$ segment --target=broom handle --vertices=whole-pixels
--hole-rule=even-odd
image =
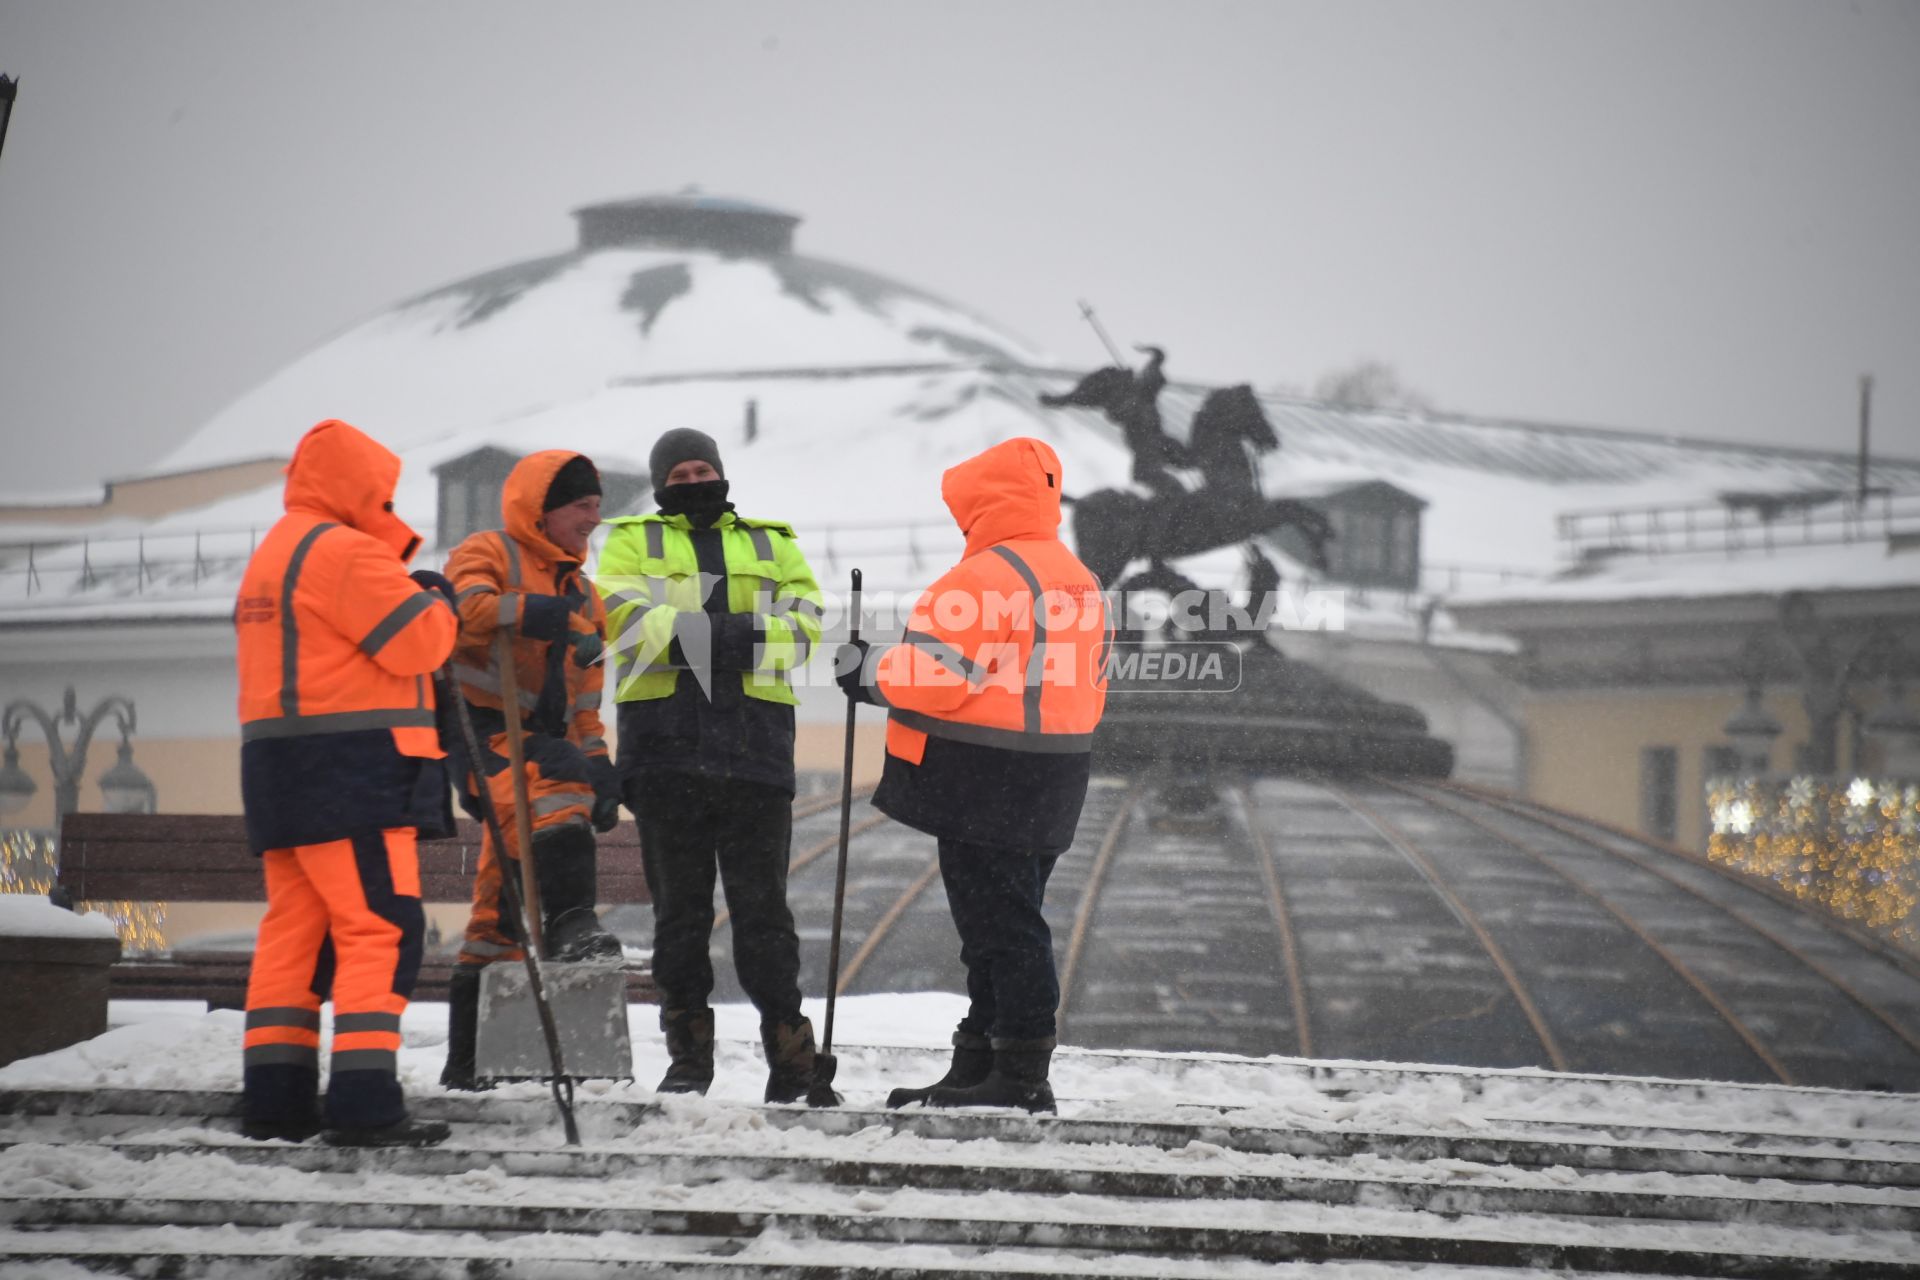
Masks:
[[[822,1051],[831,1054],[839,973],[843,913],[847,870],[854,758],[856,703],[849,698],[846,715],[838,853],[830,943],[828,985]],[[857,642],[859,637],[862,573],[856,567],[851,573],[849,643]]]

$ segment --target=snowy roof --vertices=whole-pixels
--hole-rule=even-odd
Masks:
[[[281,371],[221,413],[157,465],[178,468],[226,460],[276,439],[288,452],[306,426],[329,416],[351,421],[397,448],[580,400],[623,378],[746,370],[910,366],[984,360],[1023,362],[1041,358],[1035,348],[1011,332],[934,294],[868,270],[791,253],[741,254],[675,237],[672,244],[625,242],[585,247],[484,272],[407,300],[342,334]],[[580,214],[631,208],[730,210],[743,216],[776,215],[735,202],[680,196],[585,207]]]
[[[941,470],[1016,433],[1045,437],[1062,453],[1070,495],[1129,483],[1130,459],[1114,426],[1093,410],[1043,408],[1037,399],[1074,379],[1004,327],[924,290],[867,270],[784,252],[738,254],[686,245],[625,243],[571,251],[486,272],[405,301],[307,354],[220,413],[154,468],[165,473],[290,452],[304,429],[327,416],[347,419],[401,452],[406,468],[396,506],[426,533],[436,513],[432,467],[488,444],[519,452],[562,445],[603,458],[643,458],[660,430],[697,425],[720,440],[742,508],[795,523],[826,579],[859,562],[877,588],[922,586],[960,545],[937,494]],[[1851,454],[1445,415],[1344,409],[1271,393],[1260,398],[1284,445],[1260,463],[1268,494],[1315,493],[1377,479],[1422,499],[1425,591],[1459,596],[1564,567],[1554,525],[1561,512],[1630,504],[1713,501],[1717,495],[1847,489],[1855,480]],[[182,601],[224,617],[242,549],[279,514],[278,483],[158,520],[8,529],[8,541],[67,542],[65,549],[36,546],[31,574],[23,552],[0,549],[0,625],[37,619],[178,612]],[[685,192],[591,207],[711,208],[719,218],[776,213],[746,202]],[[1419,629],[1417,605],[1376,595],[1356,601],[1367,625],[1410,636]],[[1183,436],[1209,387],[1175,381],[1160,397],[1168,431]],[[1206,586],[1244,586],[1240,556],[1199,557],[1188,575]],[[1920,462],[1880,459],[1872,480],[1899,493],[1920,493]],[[1312,576],[1291,562],[1281,565],[1295,586]],[[758,434],[743,437],[750,400]]]
[[[992,443],[1018,433],[1046,438],[1062,455],[1069,494],[1127,485],[1130,459],[1114,426],[1092,410],[1043,408],[1037,396],[1062,389],[1073,374],[1025,364],[947,362],[918,368],[715,370],[587,385],[561,401],[493,409],[467,422],[400,437],[404,468],[396,508],[425,532],[437,511],[433,467],[485,445],[521,452],[560,445],[610,459],[644,457],[659,429],[697,425],[719,439],[742,509],[794,523],[824,583],[832,584],[858,563],[875,590],[924,586],[957,552],[961,539],[937,497],[940,471]],[[1424,499],[1423,552],[1430,591],[1473,598],[1515,579],[1543,579],[1562,567],[1555,521],[1563,511],[1639,503],[1702,501],[1728,490],[1827,488],[1854,465],[1844,455],[1550,427],[1340,410],[1279,397],[1262,398],[1284,444],[1262,464],[1266,487],[1276,493],[1348,485],[1365,476],[1385,480]],[[209,617],[224,617],[244,551],[281,511],[275,483],[154,522],[47,531],[68,545],[37,549],[33,592],[17,552],[0,564],[0,624],[82,616],[174,614],[190,599]],[[1705,588],[1734,583],[1806,585],[1800,566],[1817,576],[1821,568],[1778,555],[1737,561],[1733,575],[1699,569]],[[1202,585],[1242,586],[1243,561],[1233,552],[1182,565]],[[1387,629],[1415,633],[1418,610],[1377,593],[1355,604]],[[1170,431],[1183,433],[1204,388],[1176,384],[1162,398]],[[427,390],[393,385],[408,360],[382,360],[383,382],[365,393],[393,407]],[[1920,492],[1920,464],[1888,461],[1875,472],[1882,484]],[[1596,592],[1663,569],[1623,564],[1579,590]],[[1879,582],[1910,571],[1905,557],[1885,557],[1859,572]],[[746,401],[755,402],[756,439],[743,439]],[[113,540],[84,548],[69,541],[84,533]],[[380,413],[359,423],[379,435]],[[1306,571],[1284,564],[1296,586]]]
[[[1609,556],[1556,577],[1477,589],[1449,601],[1450,606],[1464,609],[1510,605],[1770,595],[1791,591],[1847,591],[1920,590],[1920,547],[1897,547],[1883,540],[1834,546],[1794,547],[1730,556]]]

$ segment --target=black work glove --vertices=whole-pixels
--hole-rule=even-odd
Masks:
[[[621,816],[621,797],[617,794],[608,796],[597,797],[592,807],[591,820],[594,831],[603,834],[614,831],[619,824]]]
[[[576,665],[584,669],[599,661],[605,650],[605,642],[601,635],[596,632],[574,632],[570,634],[569,641],[573,659]]]
[[[421,569],[413,571],[409,574],[410,579],[423,589],[440,592],[451,606],[455,602],[455,590],[450,580],[436,571]]]
[[[603,755],[588,756],[589,773],[595,796],[591,812],[591,822],[596,832],[604,834],[612,831],[618,826],[622,799],[619,773],[609,758]]]
[[[553,641],[565,638],[569,630],[569,619],[572,611],[565,596],[534,593],[523,593],[520,598],[520,615],[517,630],[520,635],[539,640]]]
[[[870,647],[868,641],[856,639],[840,645],[836,652],[834,662],[835,679],[851,702],[880,705],[864,679],[867,658]]]

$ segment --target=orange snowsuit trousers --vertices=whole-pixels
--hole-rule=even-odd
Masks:
[[[269,907],[261,926],[248,987],[244,1053],[246,1066],[287,1065],[317,1070],[320,1045],[320,1006],[330,995],[334,1005],[331,1071],[336,1092],[349,1080],[363,1080],[379,1094],[395,1076],[401,1040],[400,1022],[418,974],[424,928],[415,829],[407,827],[319,844],[269,850],[262,857]]]

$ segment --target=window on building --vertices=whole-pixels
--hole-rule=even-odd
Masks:
[[[1357,494],[1335,494],[1320,503],[1329,519],[1334,537],[1328,549],[1331,558],[1330,573],[1338,580],[1361,586],[1378,586],[1414,589],[1419,577],[1419,510],[1390,496],[1384,500],[1377,492]]]
[[[441,546],[454,546],[475,532],[501,527],[503,481],[495,476],[469,475],[443,475],[440,488],[441,511],[437,537]]]
[[[1668,746],[1642,748],[1640,762],[1640,828],[1647,834],[1666,841],[1673,841],[1677,835],[1678,799],[1678,753],[1676,748]]]

